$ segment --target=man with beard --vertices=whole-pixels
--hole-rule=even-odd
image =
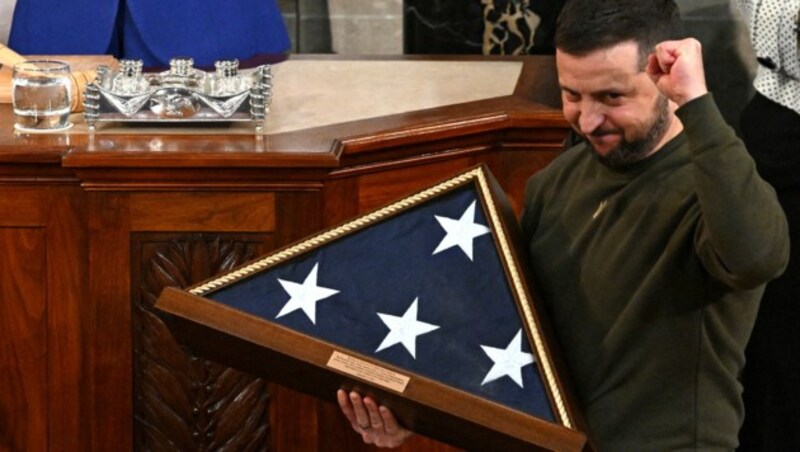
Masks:
[[[788,259],[787,222],[771,187],[760,178],[743,144],[724,121],[706,88],[700,43],[693,39],[675,40],[679,14],[673,0],[569,0],[560,16],[556,34],[556,62],[565,118],[585,141],[568,149],[528,182],[521,224],[528,241],[534,279],[554,327],[596,446],[602,451],[655,450],[734,450],[743,416],[740,376],[744,363],[744,353],[765,284],[783,271]],[[400,444],[409,433],[372,399],[339,392],[339,402],[344,413],[365,441],[388,447]]]

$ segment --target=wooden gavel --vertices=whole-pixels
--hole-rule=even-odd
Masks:
[[[90,70],[88,71],[73,71],[70,73],[72,98],[70,108],[71,112],[78,112],[83,111],[83,103],[85,88],[87,84],[94,80],[97,71]],[[0,64],[13,68],[16,63],[27,61],[27,59],[6,46],[0,43]]]

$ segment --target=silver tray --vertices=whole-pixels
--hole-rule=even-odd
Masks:
[[[207,72],[194,68],[192,58],[173,58],[170,62],[170,70],[158,73],[142,73],[142,60],[120,60],[119,70],[112,70],[107,66],[102,65],[97,68],[97,76],[93,82],[87,84],[84,97],[84,117],[90,130],[94,130],[98,122],[145,122],[168,123],[217,122],[251,122],[257,132],[262,131],[271,100],[272,76],[269,64],[239,72],[237,60],[216,61],[216,72]]]

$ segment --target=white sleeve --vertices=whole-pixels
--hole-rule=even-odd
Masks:
[[[780,22],[780,34],[778,44],[778,50],[783,72],[792,79],[800,81],[800,52],[797,47],[800,43],[800,0],[791,0],[786,2]]]
[[[798,15],[800,11],[800,0],[759,0],[754,2],[751,12],[752,16],[752,34],[753,46],[757,56],[764,66],[776,73],[795,80],[800,80],[800,64],[798,60]]]

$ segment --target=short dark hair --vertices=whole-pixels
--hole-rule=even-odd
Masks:
[[[679,9],[673,0],[568,0],[558,17],[555,43],[558,50],[569,54],[581,56],[593,51],[608,48],[624,42],[633,41],[637,43],[642,67],[646,64],[647,57],[659,42],[678,38],[682,35]]]

